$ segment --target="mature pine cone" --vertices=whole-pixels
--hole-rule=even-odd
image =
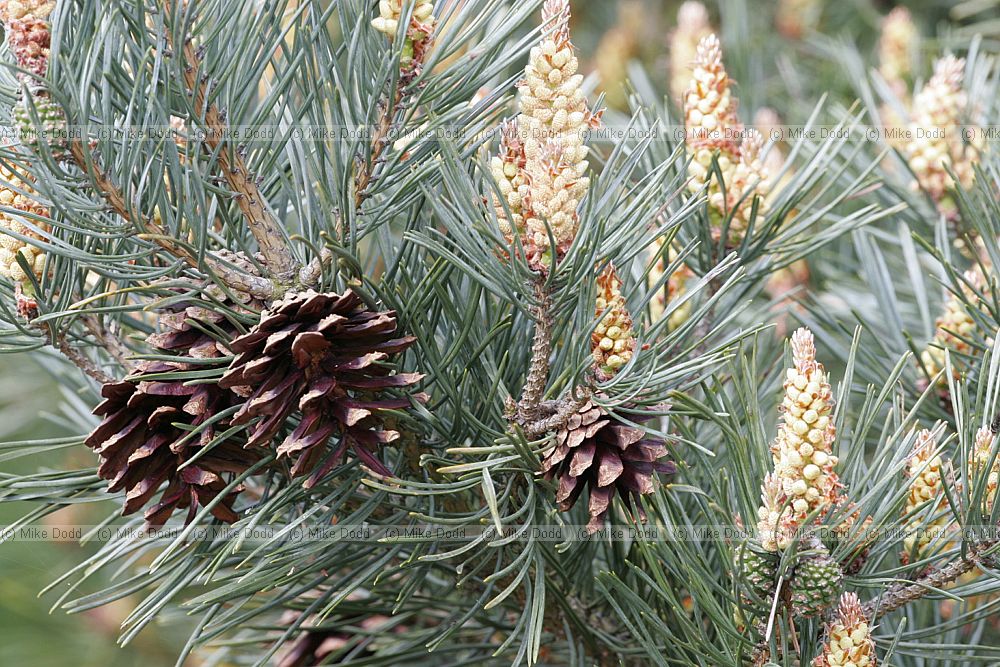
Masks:
[[[398,432],[383,429],[377,411],[410,407],[411,398],[382,398],[377,395],[385,389],[407,387],[422,379],[420,374],[397,374],[383,363],[392,354],[403,351],[416,340],[410,336],[396,337],[397,324],[394,311],[376,312],[369,309],[355,292],[319,293],[311,290],[287,296],[264,314],[259,324],[231,345],[238,355],[220,382],[225,388],[246,385],[254,389],[232,420],[237,425],[259,418],[252,426],[248,446],[266,445],[274,438],[291,413],[297,409],[303,413],[297,428],[277,447],[278,455],[297,458],[291,470],[294,476],[312,473],[304,485],[312,486],[345,456],[348,446],[369,467],[383,474],[391,474],[372,451],[377,445],[391,442],[399,436]],[[332,436],[340,436],[336,446],[328,449],[325,445]]]
[[[794,614],[806,617],[818,615],[834,603],[840,593],[842,574],[839,564],[832,559],[825,548],[820,548],[820,553],[802,558],[797,564],[790,582],[792,609]]]
[[[211,442],[230,425],[226,420],[208,423],[215,416],[240,401],[237,394],[214,383],[157,376],[213,368],[203,363],[194,364],[179,355],[177,360],[145,362],[128,380],[106,383],[102,389],[104,400],[93,412],[104,419],[85,441],[100,455],[99,476],[109,481],[109,492],[127,491],[123,515],[138,511],[167,483],[158,503],[146,510],[145,517],[149,525],[162,526],[176,509],[188,509],[187,522],[193,519],[199,506],[205,506],[219,495],[227,485],[224,474],[244,472],[258,457],[234,441]],[[148,337],[148,343],[165,353],[187,353],[187,358],[205,359],[222,358],[228,354],[224,347],[202,330],[235,332],[233,325],[221,315],[201,308],[190,307],[181,312],[162,315],[159,320],[165,331]],[[238,518],[232,507],[238,489],[229,494],[212,509],[212,514],[222,521],[233,522]],[[197,428],[204,428],[197,436],[187,437]]]
[[[660,440],[645,437],[644,430],[627,425],[591,401],[587,401],[556,435],[555,446],[545,454],[542,463],[542,471],[548,479],[557,479],[559,484],[556,499],[562,511],[567,511],[573,506],[586,487],[590,487],[588,533],[594,533],[602,527],[607,510],[616,490],[627,503],[641,495],[653,493],[655,472],[673,474],[676,465],[668,461],[659,461],[668,453],[665,444]],[[638,422],[653,417],[631,416],[631,421]]]

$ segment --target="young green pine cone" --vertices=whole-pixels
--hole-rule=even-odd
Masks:
[[[16,282],[28,284],[28,275],[18,261],[18,255],[22,256],[38,279],[42,277],[45,264],[45,254],[43,250],[29,241],[12,236],[11,233],[41,240],[43,236],[26,226],[25,220],[42,230],[48,231],[47,223],[32,216],[48,219],[49,213],[47,208],[34,201],[35,190],[16,173],[0,165],[0,207],[11,208],[24,213],[24,216],[17,216],[15,213],[0,211],[0,274]]]
[[[610,378],[631,359],[635,351],[636,341],[634,336],[632,319],[621,293],[622,282],[618,277],[613,265],[609,265],[597,279],[598,293],[596,300],[596,316],[601,319],[592,335],[592,352],[598,376],[604,379]]]
[[[771,446],[776,473],[781,480],[784,493],[791,499],[792,509],[803,518],[814,511],[825,509],[836,501],[840,483],[834,468],[839,460],[831,451],[836,432],[832,417],[833,402],[832,391],[822,364],[817,362],[813,334],[807,329],[801,328],[793,334],[791,341],[794,365],[787,370],[784,385],[785,393],[780,410],[783,414],[777,437]]]
[[[695,0],[687,0],[679,7],[677,15],[677,25],[670,37],[669,46],[670,89],[674,99],[683,104],[686,91],[691,80],[699,42],[712,33],[708,11],[702,3]]]
[[[991,514],[997,498],[998,486],[1000,482],[1000,456],[994,457],[994,449],[995,434],[988,428],[980,428],[977,432],[973,448],[970,454],[968,470],[968,483],[972,489],[979,479],[985,476],[986,480],[981,510],[985,514]],[[992,460],[992,466],[987,468]]]
[[[818,545],[815,550],[819,553],[802,557],[797,564],[790,582],[792,613],[797,616],[810,617],[820,614],[834,603],[840,591],[842,582],[842,572],[838,563],[832,559],[824,546]]]
[[[740,575],[745,586],[741,588],[740,595],[742,605],[758,617],[766,615],[770,609],[775,591],[778,559],[774,553],[763,550],[760,546],[745,540],[736,550],[736,568]]]
[[[843,593],[835,617],[827,626],[827,638],[821,649],[821,653],[813,660],[813,667],[876,667],[877,659],[870,626],[862,608],[859,598],[855,593]]]
[[[42,93],[37,93],[29,101],[24,94],[20,97],[13,111],[21,143],[36,151],[40,151],[42,145],[46,144],[53,153],[58,154],[67,148],[66,118],[62,108],[55,102]],[[38,119],[37,124],[32,113],[31,105]]]
[[[917,434],[915,443],[907,464],[906,473],[910,480],[909,490],[903,512],[908,522],[908,529],[914,532],[905,537],[903,543],[905,560],[912,558],[920,559],[922,551],[930,541],[929,530],[946,524],[948,518],[943,516],[931,521],[926,521],[926,516],[939,513],[943,508],[945,502],[942,475],[943,462],[937,451],[937,439],[933,432],[927,429],[921,429]]]
[[[921,362],[929,377],[933,379],[945,367],[945,348],[949,349],[959,355],[970,355],[973,351],[973,346],[967,341],[975,339],[976,329],[976,322],[967,311],[962,299],[954,294],[950,294],[945,305],[945,312],[936,321],[936,333],[921,355]],[[974,303],[978,298],[974,292],[983,290],[986,286],[985,276],[976,268],[964,273],[965,282],[961,286],[965,299]],[[961,375],[955,366],[961,359],[953,353],[951,360],[956,379]],[[937,380],[939,389],[947,388],[948,378],[942,374]]]
[[[957,207],[948,191],[956,185],[948,171],[954,172],[962,188],[970,188],[974,179],[973,165],[978,159],[983,146],[981,132],[961,132],[962,117],[967,111],[968,101],[963,85],[965,60],[949,55],[935,62],[933,77],[914,97],[912,125],[913,137],[906,151],[910,167],[916,177],[913,189],[922,189],[934,200],[942,214],[953,219],[957,213]]]

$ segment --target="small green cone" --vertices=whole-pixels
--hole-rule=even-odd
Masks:
[[[36,151],[40,151],[43,143],[48,145],[50,151],[57,155],[63,153],[68,145],[65,114],[60,106],[42,93],[34,94],[30,102],[23,92],[14,108],[13,114],[18,131],[18,135],[22,144]],[[31,107],[33,101],[35,114],[40,122],[36,124]]]
[[[763,550],[759,545],[750,541],[744,541],[737,549],[736,554],[735,571],[741,574],[740,589],[740,595],[742,606],[759,616],[767,613],[773,600],[778,561],[777,555]]]
[[[835,603],[840,592],[843,574],[838,563],[831,559],[826,549],[822,548],[820,553],[801,558],[795,569],[790,582],[792,610],[793,614],[808,617],[817,615]]]

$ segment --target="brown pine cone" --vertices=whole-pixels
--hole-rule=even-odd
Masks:
[[[287,296],[265,313],[257,326],[233,342],[232,348],[238,355],[220,382],[221,387],[252,386],[248,399],[232,419],[236,425],[254,421],[247,446],[264,446],[273,440],[289,416],[297,409],[303,413],[299,425],[278,445],[278,456],[296,458],[291,472],[295,476],[310,474],[304,486],[310,487],[339,462],[350,448],[366,465],[384,475],[391,473],[372,452],[378,445],[394,441],[400,434],[383,428],[378,415],[379,410],[409,408],[411,397],[381,397],[383,389],[410,387],[423,377],[419,374],[396,373],[384,363],[394,354],[404,350],[416,340],[409,336],[397,337],[395,311],[374,312],[351,289],[342,294],[307,291]],[[334,447],[325,446],[332,436],[340,439]],[[424,395],[415,395],[415,400],[424,400]]]
[[[244,449],[241,443],[230,440],[213,443],[214,439],[230,426],[225,419],[208,424],[217,414],[237,404],[240,399],[237,394],[212,382],[157,376],[210,369],[212,365],[190,363],[184,359],[223,359],[228,353],[223,345],[202,330],[217,331],[223,337],[232,336],[236,328],[222,315],[191,306],[182,312],[161,315],[160,322],[166,331],[148,337],[147,342],[162,353],[185,354],[176,360],[144,362],[134,375],[124,381],[107,383],[102,389],[103,402],[93,411],[104,419],[85,441],[100,457],[99,476],[109,481],[108,492],[127,491],[123,515],[134,513],[144,507],[166,481],[166,486],[158,503],[147,510],[144,517],[151,526],[163,525],[176,509],[188,509],[187,522],[193,519],[199,506],[205,506],[219,495],[227,485],[226,473],[242,473],[259,458]],[[234,522],[238,517],[232,508],[238,489],[231,493],[212,509],[212,514],[223,522]],[[191,431],[203,428],[198,435],[191,436]]]
[[[555,498],[561,511],[569,511],[586,487],[590,488],[588,532],[593,533],[601,528],[612,499],[617,491],[627,504],[655,490],[655,473],[672,474],[677,469],[673,462],[660,460],[668,454],[663,440],[646,437],[644,430],[627,425],[598,405],[588,400],[556,435],[555,444],[543,457],[542,471],[548,479],[555,479],[560,484]],[[629,415],[630,421],[639,422],[651,419],[653,415]]]

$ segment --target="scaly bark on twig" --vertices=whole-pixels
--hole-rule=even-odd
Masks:
[[[151,218],[138,218],[131,213],[124,195],[107,174],[93,161],[88,159],[82,140],[75,138],[71,144],[71,154],[79,168],[90,175],[110,207],[121,217],[139,229],[151,240],[172,255],[184,261],[193,268],[201,268],[196,257],[180,244]],[[211,257],[206,257],[203,264],[219,277],[220,281],[235,290],[243,292],[259,298],[272,298],[275,294],[275,286],[272,280],[246,274]]]
[[[180,52],[183,59],[182,71],[186,86],[193,96],[193,108],[203,114],[202,121],[206,127],[205,144],[218,158],[220,170],[230,189],[236,194],[237,202],[270,272],[280,282],[295,281],[300,267],[287,243],[280,224],[272,215],[262,194],[239,152],[233,151],[223,141],[227,125],[217,106],[208,101],[208,82],[200,79],[201,58],[191,40],[186,40]],[[171,35],[167,32],[167,44],[176,55]]]

